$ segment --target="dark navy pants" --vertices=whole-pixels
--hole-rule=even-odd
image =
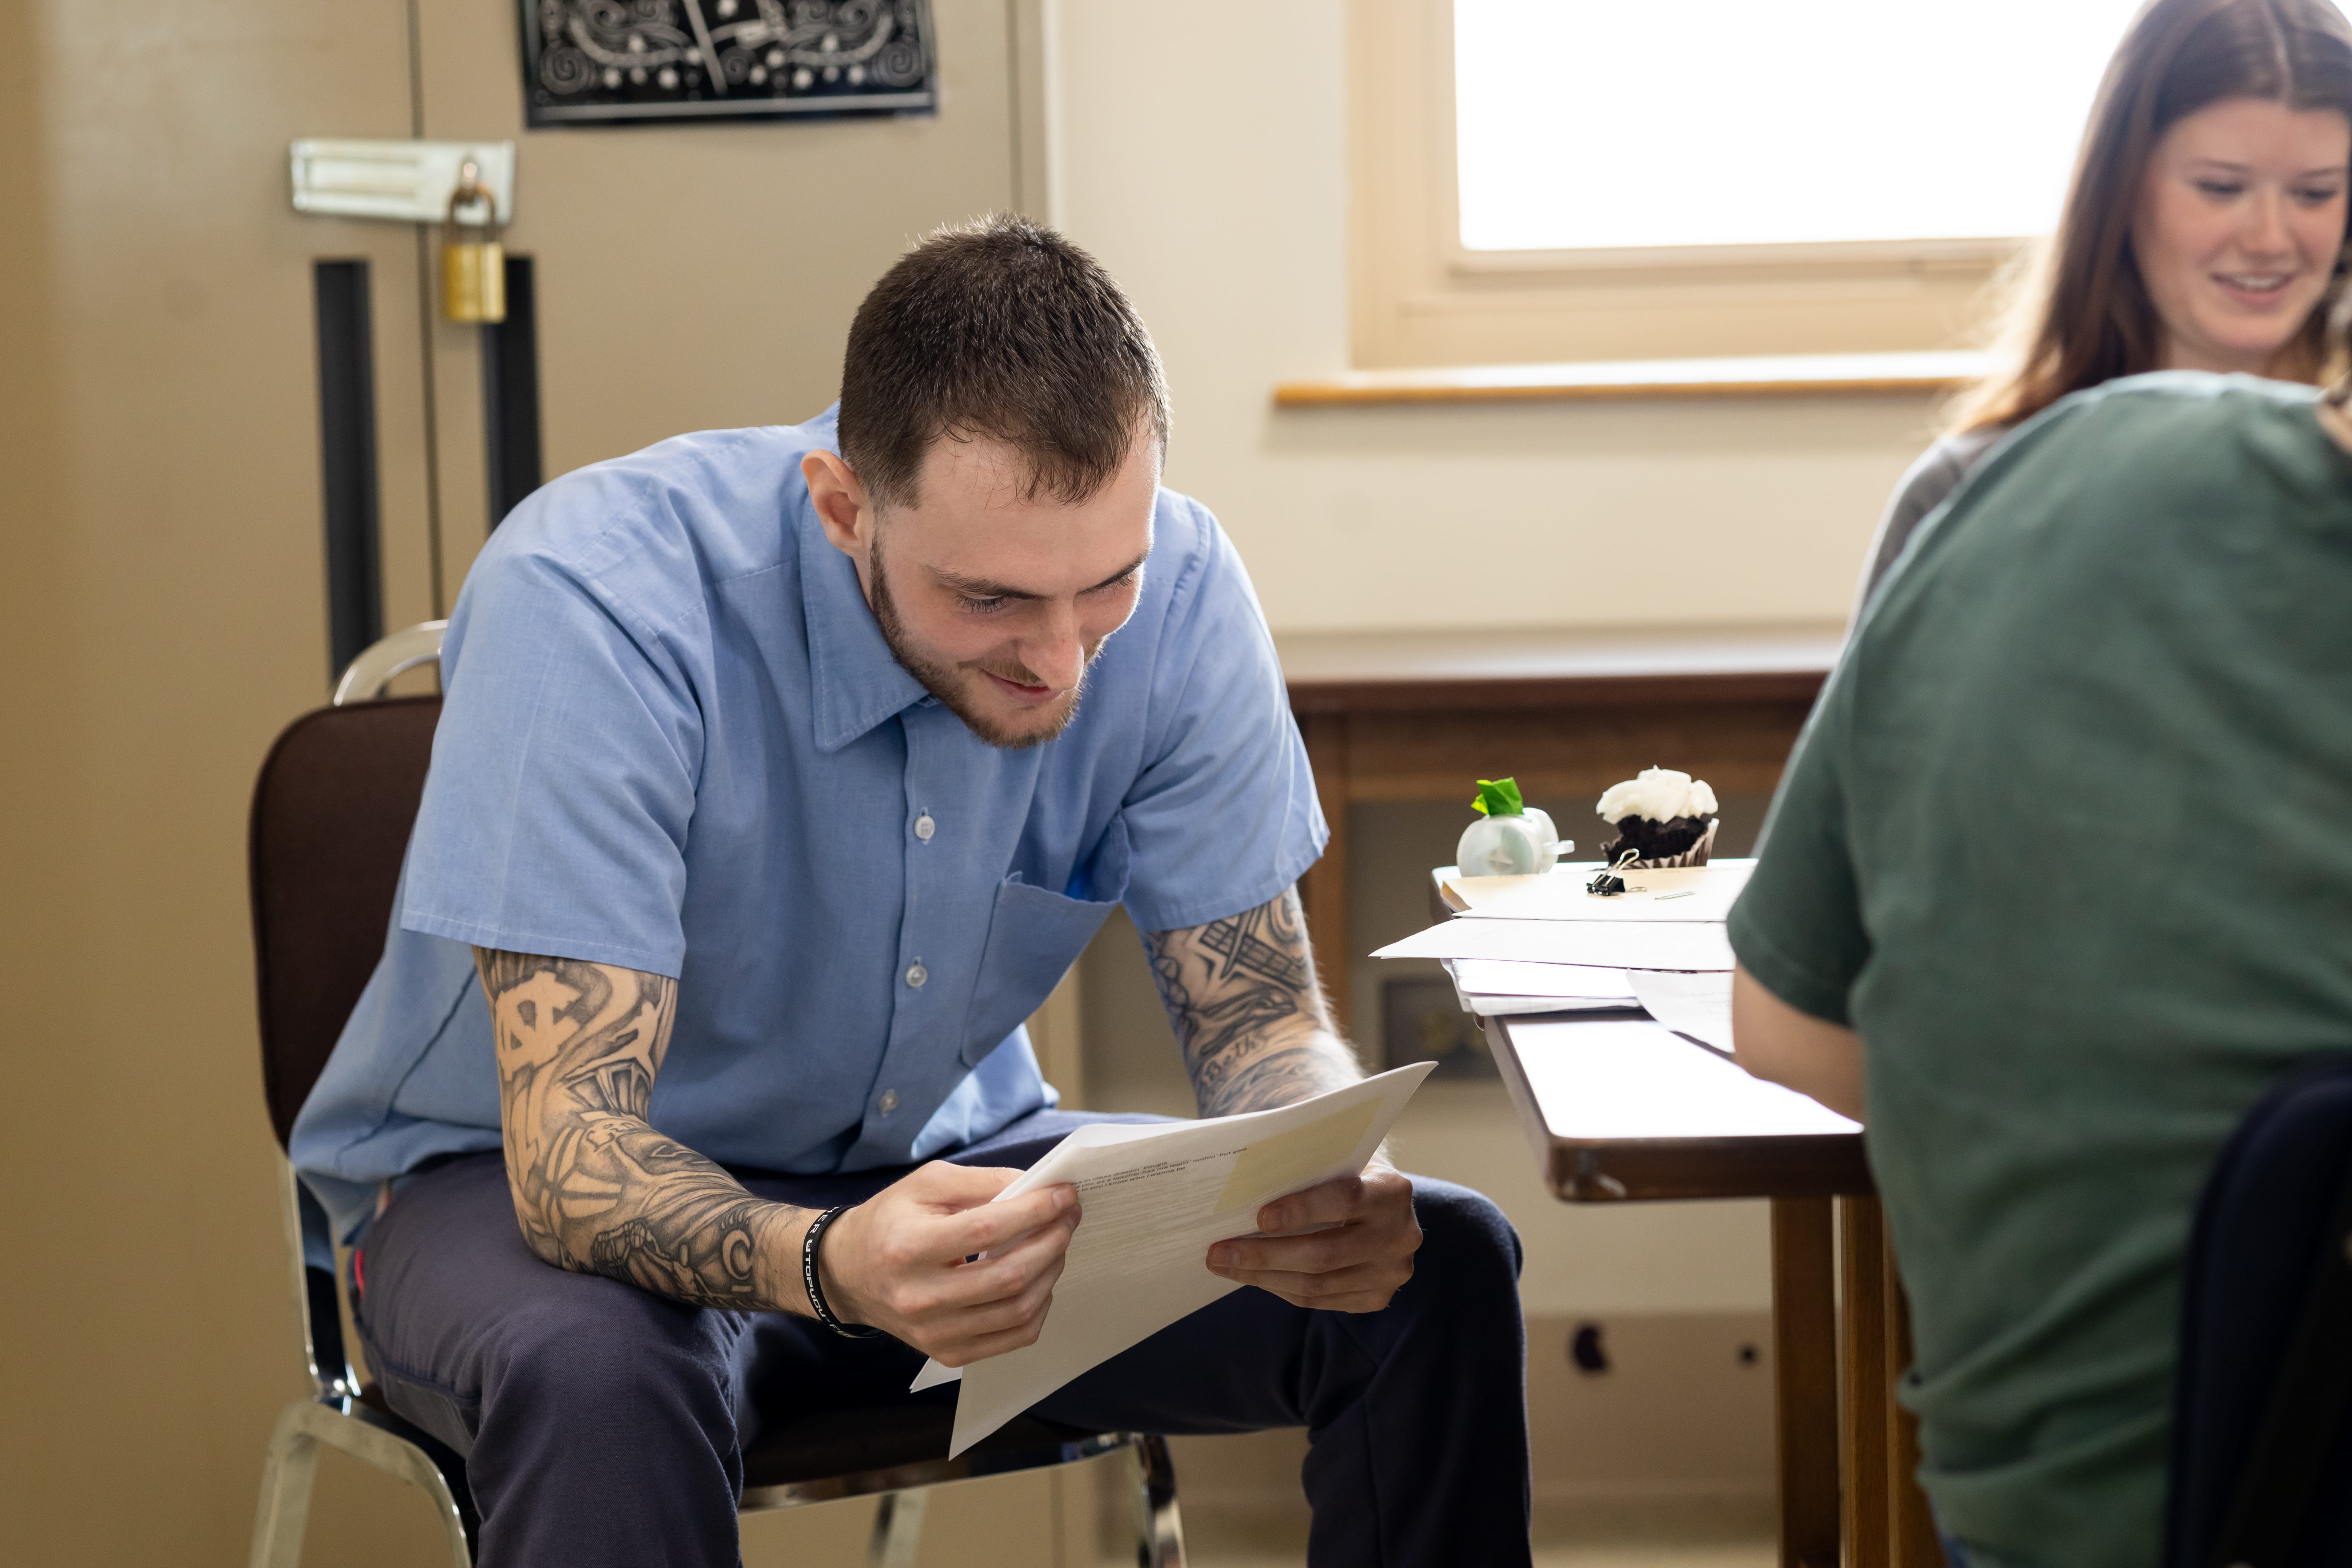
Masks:
[[[482,1568],[729,1567],[739,1563],[736,1506],[741,1485],[740,1452],[768,1419],[900,1399],[952,1401],[953,1388],[905,1394],[923,1357],[888,1337],[852,1342],[793,1315],[702,1310],[539,1262],[521,1242],[499,1154],[457,1159],[406,1182],[362,1241],[358,1316],[372,1363],[394,1408],[464,1455],[481,1520]],[[1517,1237],[1495,1205],[1468,1188],[1415,1177],[1415,1211],[1425,1236],[1412,1279],[1379,1314],[1308,1311],[1254,1288],[1237,1290],[1084,1375],[1034,1407],[1046,1418],[1097,1429],[1213,1435],[1304,1425],[1312,1442],[1301,1478],[1314,1513],[1307,1558],[1313,1568],[1399,1568],[1528,1563],[1529,1484]],[[1048,1110],[951,1156],[959,1163],[1027,1167],[1076,1124],[1114,1118]],[[814,1178],[737,1172],[754,1194],[810,1207],[859,1200],[905,1173],[896,1170]]]

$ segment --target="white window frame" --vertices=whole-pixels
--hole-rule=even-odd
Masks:
[[[1748,355],[1902,352],[1967,347],[1978,341],[1991,302],[1989,287],[2025,241],[1973,238],[1474,252],[1461,244],[1455,140],[1453,0],[1350,0],[1351,326],[1354,363],[1363,368]]]

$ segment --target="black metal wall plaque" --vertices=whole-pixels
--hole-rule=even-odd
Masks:
[[[938,98],[930,23],[925,0],[521,0],[526,122],[531,126],[933,110]]]

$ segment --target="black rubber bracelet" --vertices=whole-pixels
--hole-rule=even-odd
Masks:
[[[842,1205],[824,1211],[810,1225],[804,1237],[802,1258],[805,1290],[814,1316],[839,1336],[858,1339],[873,1337],[883,1331],[876,1327],[846,1325],[835,1316],[825,1300],[819,1283],[818,1247],[823,1233],[838,1217],[853,1205]]]

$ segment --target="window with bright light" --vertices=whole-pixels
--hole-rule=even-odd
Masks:
[[[2053,226],[2084,121],[2105,64],[2141,0],[1683,0],[1670,7],[1634,0],[1453,0],[1459,243],[1465,254],[2006,238],[2046,233]]]

